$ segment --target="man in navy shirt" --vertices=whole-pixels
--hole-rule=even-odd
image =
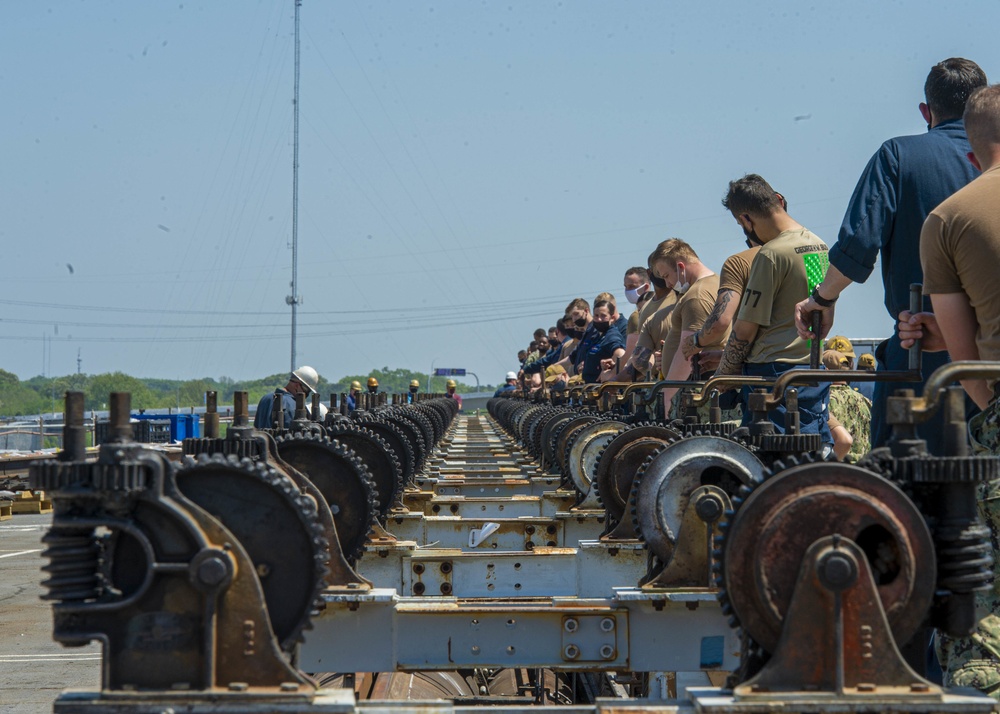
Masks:
[[[909,309],[909,285],[922,282],[918,240],[924,220],[931,210],[979,174],[966,157],[970,150],[962,118],[966,100],[975,89],[988,83],[984,72],[975,62],[955,57],[933,66],[924,86],[925,102],[918,106],[929,127],[927,134],[897,137],[886,141],[868,163],[853,194],[836,243],[829,251],[830,266],[823,282],[818,285],[809,298],[796,305],[796,326],[802,339],[810,339],[810,313],[820,311],[823,317],[820,337],[825,337],[833,324],[834,304],[844,289],[853,282],[865,282],[873,271],[877,257],[881,256],[886,308],[895,324],[900,312]],[[894,390],[909,388],[920,391],[921,384],[879,382],[875,386],[872,413],[872,448],[884,445],[889,435],[886,414],[887,399]],[[906,370],[909,359],[894,331],[879,362],[882,370]],[[939,453],[944,430],[939,417],[917,427],[920,437],[927,440],[931,453]],[[923,379],[948,360],[945,355],[923,355]]]
[[[283,419],[283,427],[288,430],[291,426],[296,408],[295,395],[302,393],[308,396],[317,391],[319,378],[316,370],[309,366],[302,366],[292,372],[287,383],[284,388],[278,388],[272,393],[265,394],[259,402],[254,420],[254,427],[258,429],[271,428],[273,424],[273,416],[274,400],[279,397],[282,401]]]

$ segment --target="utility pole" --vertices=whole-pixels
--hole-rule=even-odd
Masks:
[[[82,363],[81,352],[81,348],[78,348],[77,363],[77,374],[81,374],[81,367]]]
[[[298,252],[298,179],[299,157],[299,88],[300,66],[300,35],[299,31],[300,23],[299,19],[301,0],[294,0],[294,79],[293,102],[293,184],[292,207],[292,266],[291,295],[286,297],[286,303],[291,306],[291,362],[290,371],[296,370],[297,307],[303,301],[298,293],[297,264]]]

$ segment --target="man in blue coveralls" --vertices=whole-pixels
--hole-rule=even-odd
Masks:
[[[820,311],[823,317],[820,337],[826,337],[833,323],[835,301],[851,282],[865,282],[871,274],[880,251],[886,308],[895,323],[900,312],[909,309],[909,285],[923,282],[918,241],[923,223],[930,211],[979,174],[966,157],[970,150],[962,118],[966,101],[974,90],[988,83],[984,72],[974,61],[953,57],[933,66],[924,85],[925,101],[918,106],[929,128],[923,135],[897,137],[884,142],[866,167],[853,194],[836,243],[829,251],[830,265],[825,277],[808,298],[796,305],[796,326],[802,339],[810,338],[810,313]],[[921,389],[921,384],[879,382],[875,385],[872,413],[872,448],[885,445],[889,435],[886,414],[887,399],[895,389]],[[902,349],[897,331],[878,353],[881,370],[907,370],[908,354]],[[943,428],[939,416],[917,427],[921,438],[926,440],[932,453],[940,453]],[[924,354],[923,379],[948,360],[946,354]]]

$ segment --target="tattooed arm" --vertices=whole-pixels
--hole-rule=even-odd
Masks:
[[[750,352],[760,327],[754,323],[737,319],[734,324],[720,364],[715,374],[741,374],[743,365]]]
[[[734,319],[740,303],[739,294],[733,290],[721,290],[718,295],[712,311],[701,328],[696,334],[699,342],[703,346],[717,344],[722,340]],[[686,360],[702,350],[694,345],[694,334],[684,338],[680,344]]]

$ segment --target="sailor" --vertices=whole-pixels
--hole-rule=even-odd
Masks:
[[[282,399],[283,423],[285,429],[290,429],[296,407],[295,395],[302,393],[308,396],[317,391],[319,378],[315,369],[309,366],[301,366],[292,372],[285,387],[276,389],[273,393],[268,393],[263,396],[258,404],[254,420],[254,427],[260,429],[273,427],[272,415],[274,398]]]
[[[456,392],[457,386],[455,380],[449,379],[446,383],[446,396],[457,401],[460,412],[462,409],[462,397]]]

